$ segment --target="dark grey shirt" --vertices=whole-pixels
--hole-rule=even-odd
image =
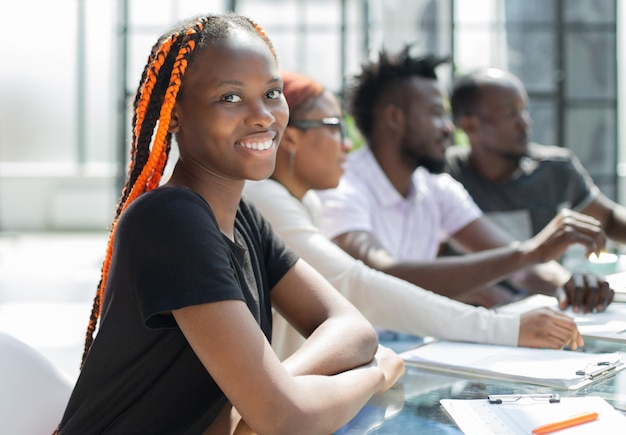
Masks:
[[[553,146],[547,146],[530,143],[528,150],[528,156],[523,158],[517,171],[510,179],[499,181],[490,181],[483,178],[476,173],[469,163],[469,146],[454,146],[449,148],[446,156],[447,162],[446,171],[463,184],[479,207],[492,219],[518,240],[524,240],[536,234],[563,208],[578,210],[585,208],[593,199],[599,190],[578,159],[569,149]]]

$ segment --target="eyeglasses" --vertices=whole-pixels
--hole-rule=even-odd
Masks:
[[[289,120],[288,125],[296,127],[301,129],[316,128],[328,126],[334,126],[340,129],[341,136],[343,142],[347,137],[347,131],[345,121],[343,118],[335,117],[327,117],[320,120]]]
[[[504,112],[494,115],[490,115],[474,114],[482,121],[488,123],[513,122],[516,122],[521,119],[528,124],[530,121],[529,109],[525,108],[522,109],[517,109]]]

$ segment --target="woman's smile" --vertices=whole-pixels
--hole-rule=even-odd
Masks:
[[[260,135],[258,134],[253,137],[237,141],[236,145],[238,145],[244,148],[249,150],[260,151],[266,151],[275,148],[276,132],[269,132],[266,134]]]

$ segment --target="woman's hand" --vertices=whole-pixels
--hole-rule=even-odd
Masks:
[[[561,349],[568,346],[572,351],[585,344],[576,325],[575,320],[561,312],[545,307],[526,312],[521,315],[519,339],[517,345],[526,347],[541,348]]]
[[[392,350],[384,346],[380,345],[379,346],[374,359],[373,364],[383,371],[385,379],[383,386],[379,392],[383,392],[391,388],[404,373],[405,371],[405,365],[403,360]]]

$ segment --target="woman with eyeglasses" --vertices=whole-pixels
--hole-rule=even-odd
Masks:
[[[243,195],[252,200],[287,244],[316,269],[339,291],[359,309],[371,323],[378,327],[419,336],[431,336],[443,339],[532,347],[556,348],[551,332],[566,323],[576,330],[574,321],[564,314],[545,308],[518,315],[501,313],[464,304],[426,290],[402,280],[372,269],[350,256],[322,234],[318,226],[321,204],[314,191],[336,187],[343,172],[342,165],[351,144],[345,133],[341,106],[334,94],[312,79],[294,72],[282,72],[284,87],[283,91],[290,109],[290,118],[277,151],[276,166],[270,179],[246,183]],[[278,313],[274,313],[273,346],[280,358],[287,358],[305,341]],[[573,340],[570,347],[575,348],[577,343]]]

